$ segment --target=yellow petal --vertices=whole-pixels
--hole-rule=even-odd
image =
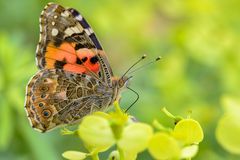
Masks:
[[[197,144],[203,140],[203,133],[202,129],[200,125],[196,120],[190,119],[184,119],[180,121],[176,124],[176,125],[173,132],[173,136],[180,141],[185,145]]]
[[[167,134],[162,132],[160,132],[153,135],[153,136],[150,140],[148,149],[151,155],[156,159],[162,160],[171,159],[178,159],[180,156],[180,150],[181,152],[180,146],[179,146],[177,141],[174,138]]]
[[[152,136],[153,134],[153,130],[151,126],[147,124],[141,123],[133,123],[129,125],[123,130],[122,136],[118,142],[118,146],[123,150],[127,152],[131,152],[136,153],[143,151],[147,147],[149,140]]]
[[[225,149],[231,153],[240,155],[240,136],[239,138],[240,132],[240,119],[239,115],[237,116],[236,117],[236,113],[232,114],[230,113],[226,113],[220,120],[218,123],[216,131],[216,137],[218,141],[222,146]]]
[[[85,117],[79,127],[78,132],[78,133],[80,137],[88,147],[90,147],[92,150],[100,152],[100,151],[104,151],[106,150],[114,144],[115,140],[109,124],[107,120],[102,117],[93,115],[91,115]]]
[[[67,151],[63,153],[62,156],[67,159],[72,160],[84,160],[87,156],[88,154],[83,152],[75,151]]]
[[[184,159],[190,159],[194,157],[197,153],[198,151],[198,147],[199,149],[198,145],[189,145],[191,146],[187,146],[182,149],[181,154],[181,158]]]
[[[124,159],[127,160],[137,160],[137,153],[131,152],[124,152]]]

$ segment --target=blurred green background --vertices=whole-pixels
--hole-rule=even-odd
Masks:
[[[227,96],[239,100],[240,92],[240,22],[239,18],[240,12],[240,0],[187,0],[183,1],[177,0],[88,0],[54,1],[64,6],[78,9],[90,23],[106,51],[115,75],[120,75],[144,53],[148,54],[149,61],[159,55],[163,57],[162,61],[135,73],[130,86],[140,94],[140,99],[129,112],[141,121],[151,123],[154,117],[167,126],[173,126],[172,122],[159,110],[165,106],[172,114],[187,116],[188,111],[192,110],[192,117],[200,122],[203,128],[205,135],[204,141],[200,144],[200,150],[195,159],[200,160],[206,159],[215,160],[236,160],[240,157],[225,150],[218,142],[215,135],[215,131],[219,120],[224,113],[222,99]],[[37,70],[35,63],[35,51],[39,36],[39,16],[43,8],[50,1],[42,0],[35,1],[23,0],[14,0],[8,1],[0,0],[0,123],[0,159],[7,160],[41,160],[45,159],[53,160],[62,159],[61,154],[66,150],[81,150],[81,143],[76,136],[60,136],[60,128],[48,133],[39,133],[30,127],[24,109],[25,86],[30,78]],[[133,102],[135,97],[130,91],[125,91],[123,95],[122,107],[127,107]],[[143,152],[139,160],[151,160],[147,152]],[[231,135],[239,138],[238,135]]]

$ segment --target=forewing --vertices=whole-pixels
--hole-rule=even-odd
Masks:
[[[93,31],[86,21],[76,10],[72,9],[66,9],[60,5],[51,3],[49,3],[44,9],[41,14],[40,21],[40,40],[37,48],[36,53],[37,64],[40,69],[46,69],[57,68],[76,73],[85,73],[91,75],[105,83],[111,86],[111,82],[112,72],[105,53],[102,48]]]
[[[93,30],[90,26],[89,24],[83,16],[76,10],[72,8],[70,8],[68,9],[75,18],[80,24],[91,40],[94,44],[97,49],[97,56],[99,60],[101,67],[101,74],[103,75],[102,79],[110,86],[112,86],[111,79],[113,77],[113,73],[106,55],[104,51]]]

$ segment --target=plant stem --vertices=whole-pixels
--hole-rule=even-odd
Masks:
[[[114,107],[117,113],[122,113],[121,109],[118,102],[119,101],[115,101],[114,103]]]
[[[157,129],[161,131],[171,132],[173,130],[170,128],[168,128],[159,123],[157,120],[154,120],[153,122],[153,126]]]
[[[90,155],[92,156],[92,160],[99,160],[99,157],[97,153]]]
[[[169,117],[173,119],[177,118],[172,114],[164,107],[163,109],[162,107],[162,112]]]
[[[164,107],[163,109],[162,107],[162,112],[167,116],[170,118],[171,118],[175,121],[175,125],[176,124],[181,120],[184,118],[177,116],[175,116],[172,114]]]
[[[119,154],[120,160],[124,160],[125,158],[124,159],[124,154],[123,150],[119,147],[117,147]]]

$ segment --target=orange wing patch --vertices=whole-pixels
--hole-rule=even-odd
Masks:
[[[56,47],[53,43],[49,43],[46,48],[45,58],[45,62],[46,62],[45,68],[49,69],[53,68],[57,68],[64,69],[64,70],[76,73],[86,73],[93,72],[97,74],[100,70],[100,65],[98,61],[98,59],[96,55],[91,49],[83,48],[76,50],[75,49],[76,43],[63,42],[59,47]]]

